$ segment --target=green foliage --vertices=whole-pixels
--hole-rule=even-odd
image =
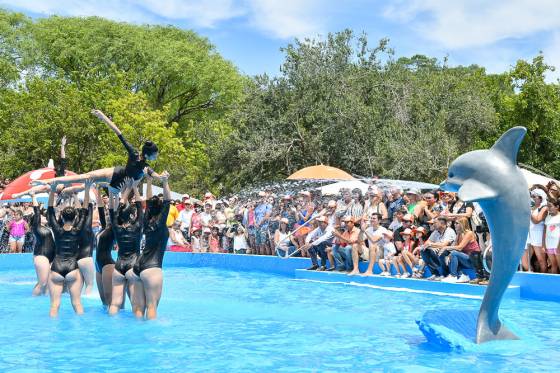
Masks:
[[[282,179],[303,166],[320,163],[336,166],[355,174],[438,182],[444,177],[449,163],[462,152],[490,146],[503,131],[518,124],[528,127],[519,160],[560,177],[560,87],[545,81],[545,74],[552,69],[540,54],[532,62],[521,61],[509,72],[488,75],[481,66],[450,67],[443,61],[420,55],[396,58],[386,38],[371,47],[365,35],[356,36],[349,30],[329,35],[323,40],[297,40],[283,48],[285,59],[279,76],[242,77],[235,66],[222,58],[208,40],[191,31],[168,26],[131,25],[95,17],[83,18],[49,17],[34,21],[23,15],[0,10],[0,175],[14,177],[30,169],[44,166],[49,158],[58,159],[60,137],[67,135],[69,168],[77,173],[124,163],[125,153],[115,135],[89,113],[93,107],[108,113],[135,146],[140,147],[147,138],[157,143],[161,151],[155,169],[171,171],[174,189],[198,193],[207,189],[220,193],[238,189],[248,183]]]

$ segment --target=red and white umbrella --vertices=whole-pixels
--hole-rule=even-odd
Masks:
[[[19,177],[5,187],[4,191],[0,196],[0,202],[27,202],[32,200],[27,196],[21,198],[13,199],[12,195],[24,192],[28,190],[32,187],[30,183],[36,180],[43,180],[55,178],[55,169],[46,167],[36,170],[30,171]],[[48,193],[42,193],[35,196],[39,199],[48,198]],[[69,171],[65,171],[65,176],[76,175],[76,173]]]

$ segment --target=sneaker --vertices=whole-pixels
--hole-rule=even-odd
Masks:
[[[415,272],[412,276],[412,278],[419,279],[423,278],[422,277],[422,274],[419,272]]]
[[[317,265],[312,265],[312,266],[306,269],[307,270],[309,271],[316,270],[320,267]]]
[[[399,273],[398,273],[393,277],[400,278],[401,278],[401,274]]]
[[[325,271],[326,270],[326,266],[322,266],[318,268],[317,271]]]
[[[329,267],[331,268],[327,268],[326,271],[331,272],[335,270],[335,267]]]
[[[449,275],[441,280],[442,282],[451,283],[456,283],[457,281],[457,277],[450,274],[451,275]]]
[[[482,280],[481,279],[477,277],[477,278],[474,279],[469,281],[470,284],[480,284],[478,283]]]
[[[405,273],[400,277],[404,278],[408,278],[411,277],[411,274],[407,272]]]
[[[434,281],[442,281],[443,277],[444,276],[436,276],[434,279]]]
[[[470,280],[469,276],[465,275],[466,274],[461,274],[461,276],[457,279],[457,283],[468,283]]]
[[[431,275],[431,276],[426,279],[430,281],[435,281],[437,276],[435,275]]]
[[[380,276],[389,276],[390,274],[389,272],[385,271],[384,271],[380,273]]]

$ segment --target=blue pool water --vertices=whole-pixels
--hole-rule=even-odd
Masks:
[[[296,372],[309,371],[455,371],[471,372],[506,371],[554,371],[560,368],[560,303],[506,299],[502,306],[502,317],[531,334],[531,341],[522,341],[510,351],[498,351],[490,347],[477,351],[455,352],[442,351],[427,343],[415,322],[427,310],[457,308],[478,309],[479,300],[382,290],[356,286],[299,281],[268,274],[226,271],[209,268],[170,268],[165,270],[164,294],[160,306],[158,320],[149,322],[133,319],[129,308],[112,319],[106,315],[97,297],[83,298],[85,313],[82,317],[74,315],[68,298],[64,297],[59,319],[48,317],[49,297],[33,298],[29,295],[34,282],[34,271],[0,271],[0,313],[3,320],[0,324],[0,333],[3,343],[0,354],[0,371],[89,371],[206,371]]]

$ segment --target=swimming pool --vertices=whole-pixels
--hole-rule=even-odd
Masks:
[[[229,271],[212,268],[169,268],[165,270],[164,292],[157,321],[137,321],[131,314],[129,308],[115,317],[109,318],[95,295],[83,299],[85,314],[81,317],[74,315],[67,296],[63,300],[60,317],[53,320],[48,317],[48,297],[32,298],[30,294],[34,279],[33,269],[0,271],[0,312],[5,321],[1,323],[0,334],[5,338],[0,359],[0,371],[152,371],[156,369],[171,371],[366,371],[378,370],[399,371],[486,371],[490,370],[549,371],[560,366],[560,307],[558,303],[508,299],[504,301],[501,314],[506,319],[533,333],[539,347],[527,353],[520,349],[508,353],[440,351],[428,343],[414,322],[427,310],[460,307],[477,309],[480,301],[476,300],[383,290],[357,286],[300,281],[265,273]]]

